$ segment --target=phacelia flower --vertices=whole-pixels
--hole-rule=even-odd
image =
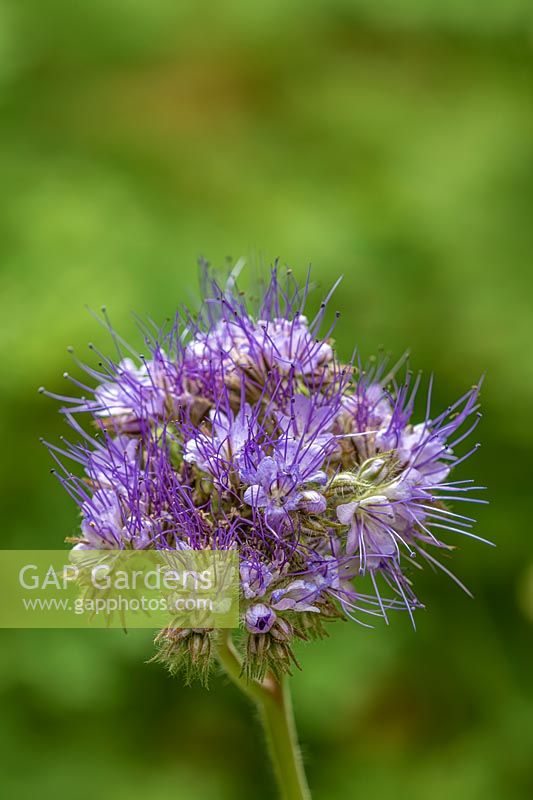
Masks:
[[[454,577],[434,553],[451,551],[458,536],[472,537],[473,518],[450,509],[450,501],[482,502],[471,496],[473,481],[450,479],[453,469],[475,451],[477,445],[463,452],[462,445],[479,421],[477,384],[440,414],[431,412],[431,382],[424,416],[415,417],[415,402],[422,382],[400,363],[391,369],[383,359],[369,366],[340,360],[331,339],[332,327],[321,333],[327,309],[324,302],[315,318],[304,315],[308,289],[301,290],[289,272],[285,281],[275,267],[259,301],[251,304],[237,288],[233,272],[223,286],[204,268],[204,304],[197,315],[181,310],[170,328],[155,335],[145,330],[144,357],[127,348],[112,331],[120,355],[116,362],[99,353],[100,367],[85,366],[88,382],[65,376],[83,392],[82,396],[55,395],[77,441],[48,445],[57,465],[56,475],[81,508],[80,533],[70,541],[78,549],[233,549],[239,553],[243,670],[249,677],[262,677],[267,669],[280,675],[294,665],[293,641],[323,635],[328,623],[338,618],[372,620],[403,609],[411,616],[421,606],[411,581],[412,567],[425,561]],[[166,629],[159,634],[160,658],[174,668],[178,656],[205,678],[218,630]],[[93,423],[84,427],[82,415]]]

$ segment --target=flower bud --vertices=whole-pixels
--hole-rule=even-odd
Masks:
[[[300,509],[313,514],[319,514],[324,512],[327,506],[327,502],[324,496],[320,493],[314,490],[308,490],[301,493],[299,504]]]
[[[262,603],[258,603],[250,607],[247,611],[245,617],[246,626],[251,633],[256,633],[263,634],[268,633],[276,620],[276,613],[268,606]]]
[[[292,638],[293,634],[293,629],[291,625],[285,620],[278,618],[275,625],[271,630],[271,634],[273,638],[279,641],[288,641]]]
[[[378,458],[373,458],[369,459],[363,463],[358,472],[357,477],[358,481],[374,481],[384,470],[386,463],[386,459],[380,457]]]
[[[333,479],[330,484],[330,488],[334,490],[355,489],[358,483],[357,478],[354,473],[350,472],[341,472],[336,475]]]

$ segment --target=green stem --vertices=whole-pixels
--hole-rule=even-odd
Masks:
[[[283,800],[310,800],[311,797],[301,759],[294,720],[290,693],[287,680],[277,681],[272,675],[268,675],[263,682],[247,679],[242,673],[242,665],[229,631],[222,631],[222,639],[218,648],[218,657],[231,680],[258,706],[269,749],[280,791],[280,795]]]

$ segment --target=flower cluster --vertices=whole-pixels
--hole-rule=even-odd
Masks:
[[[343,363],[337,359],[330,329],[320,334],[327,308],[325,301],[312,321],[304,315],[308,284],[301,291],[289,271],[283,280],[275,267],[259,302],[247,304],[232,275],[223,287],[205,270],[203,307],[196,316],[181,310],[170,329],[153,335],[145,329],[146,356],[137,355],[111,331],[120,356],[116,362],[100,354],[100,369],[84,367],[96,389],[70,377],[85,392],[82,398],[61,397],[61,410],[76,434],[77,442],[48,445],[59,466],[55,474],[81,507],[81,531],[72,541],[77,548],[237,549],[240,565],[241,646],[246,674],[257,677],[291,670],[294,640],[322,636],[328,621],[344,617],[363,622],[404,608],[411,617],[421,605],[412,588],[411,573],[424,561],[454,577],[434,555],[454,548],[441,540],[440,533],[471,535],[472,517],[449,510],[449,500],[471,501],[472,481],[450,481],[450,471],[478,446],[461,455],[456,450],[479,422],[477,385],[441,414],[431,415],[431,383],[422,421],[412,421],[421,380],[401,365],[389,370],[385,361]],[[159,633],[160,656],[172,668],[185,657],[205,675],[218,631],[169,629]],[[90,414],[97,432],[88,433],[79,422],[79,414]],[[64,465],[65,457],[83,466],[84,476],[76,475]]]

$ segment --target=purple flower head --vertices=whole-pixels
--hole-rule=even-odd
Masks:
[[[463,445],[479,421],[477,386],[441,413],[431,410],[431,381],[423,414],[414,413],[422,382],[400,364],[342,362],[333,350],[332,327],[324,327],[330,293],[314,317],[306,311],[309,278],[302,290],[289,272],[284,278],[276,266],[255,303],[237,288],[237,268],[220,284],[206,267],[203,274],[203,303],[197,315],[182,308],[169,328],[153,333],[153,325],[142,326],[144,357],[123,342],[103,316],[118,354],[116,362],[98,352],[98,368],[75,362],[89,376],[86,382],[65,374],[82,396],[48,394],[60,400],[61,410],[77,441],[48,445],[57,467],[54,473],[81,509],[81,529],[72,544],[83,549],[236,550],[240,558],[241,625],[245,633],[245,672],[260,677],[269,669],[279,672],[290,670],[292,640],[323,635],[324,625],[339,616],[363,622],[404,608],[411,615],[420,606],[409,577],[414,563],[439,568],[459,582],[434,554],[451,550],[458,536],[472,537],[473,518],[450,508],[450,502],[475,502],[473,481],[452,479],[452,471],[477,449]],[[93,424],[84,427],[82,414]]]

